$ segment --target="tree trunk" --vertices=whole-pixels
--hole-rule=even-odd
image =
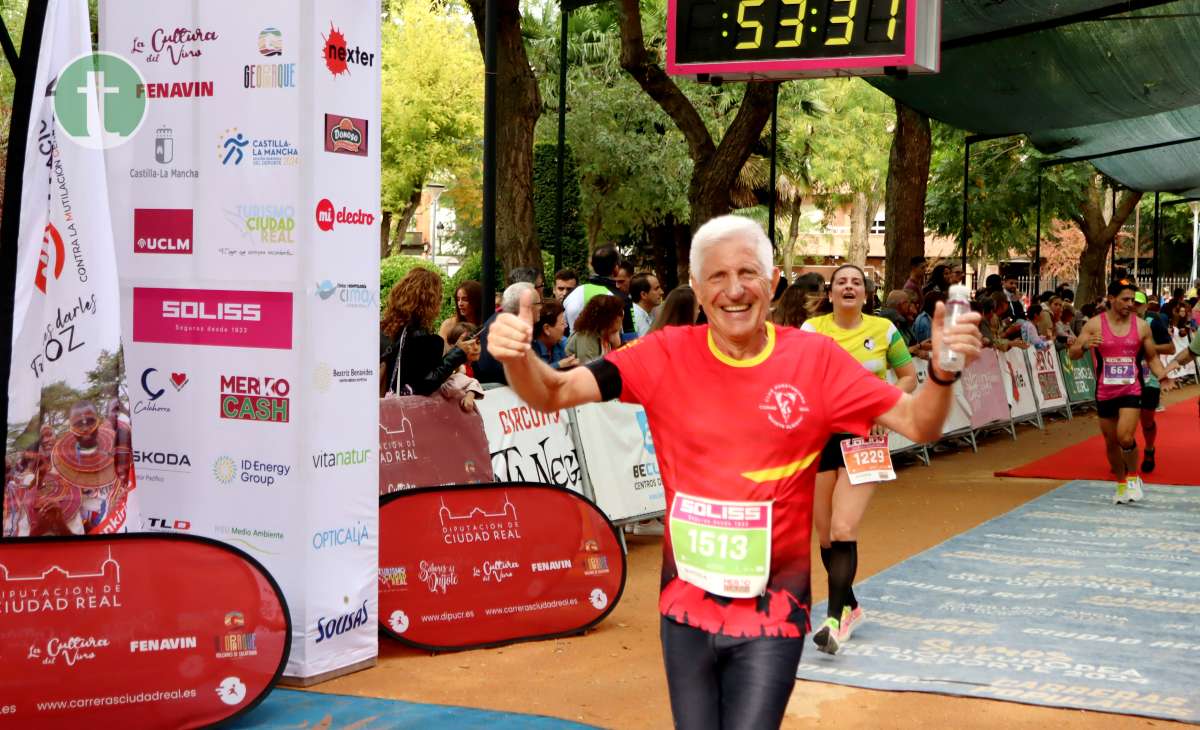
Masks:
[[[732,208],[730,190],[770,116],[774,82],[749,82],[734,120],[724,132],[719,145],[715,143],[703,119],[687,97],[657,63],[657,58],[647,51],[643,34],[639,0],[621,0],[620,28],[621,32],[621,66],[672,120],[684,137],[694,167],[689,186],[690,227],[693,232],[711,218],[728,213]],[[680,266],[686,266],[686,256],[680,256]]]
[[[380,238],[380,259],[387,258],[390,252],[390,240],[392,216],[392,211],[382,211],[381,217]]]
[[[850,214],[850,240],[847,248],[846,261],[861,267],[865,266],[869,245],[868,236],[874,212],[871,208],[869,196],[864,192],[854,192]]]
[[[646,235],[653,252],[654,268],[664,292],[668,292],[675,288],[679,285],[676,239],[676,233],[677,225],[673,216],[669,214],[664,222],[649,228]]]
[[[409,226],[415,213],[421,202],[423,183],[415,188],[399,213],[397,221],[397,232],[392,246],[391,253],[399,253],[407,234]]]
[[[784,274],[789,285],[793,280],[795,249],[796,243],[798,239],[802,199],[793,206],[789,220],[786,242],[783,255]]]
[[[691,229],[689,225],[676,223],[674,227],[676,278],[679,284],[691,285],[689,273],[689,261],[691,242]]]
[[[541,271],[542,263],[535,227],[533,198],[533,152],[534,130],[542,105],[536,78],[529,64],[520,25],[521,18],[518,0],[495,0],[499,15],[497,39],[496,147],[497,193],[495,212],[497,256],[505,270],[520,266],[529,266]],[[482,53],[484,44],[485,0],[468,0]]]
[[[928,117],[896,100],[897,117],[890,154],[885,208],[886,228],[885,234],[886,268],[884,290],[881,294],[881,301],[892,290],[902,288],[909,272],[909,259],[924,253],[924,211],[931,156],[931,137]]]
[[[1095,175],[1086,198],[1079,211],[1069,216],[1083,234],[1086,241],[1079,268],[1079,284],[1076,293],[1076,301],[1086,303],[1105,295],[1107,274],[1106,263],[1114,238],[1136,208],[1142,196],[1140,192],[1127,191],[1119,197],[1116,209],[1106,222],[1105,211],[1110,209],[1111,194],[1106,189],[1100,176]]]

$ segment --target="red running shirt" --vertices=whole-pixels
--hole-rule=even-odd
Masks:
[[[645,406],[669,506],[678,490],[704,498],[724,500],[773,501],[770,577],[764,596],[736,600],[714,595],[677,578],[669,532],[665,538],[659,613],[681,624],[734,637],[782,636],[800,637],[807,633],[810,598],[810,548],[814,478],[820,452],[832,432],[867,433],[873,421],[896,405],[902,392],[873,375],[828,337],[768,323],[768,344],[756,358],[737,361],[717,351],[706,326],[673,327],[653,332],[605,358],[620,372],[620,400]]]

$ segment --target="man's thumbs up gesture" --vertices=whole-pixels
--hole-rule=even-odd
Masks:
[[[488,331],[488,352],[501,363],[522,360],[531,347],[534,324],[534,315],[533,300],[536,292],[531,289],[521,292],[519,314],[502,313],[498,315]]]

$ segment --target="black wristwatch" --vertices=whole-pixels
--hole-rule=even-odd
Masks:
[[[949,380],[945,380],[938,377],[935,373],[935,368],[932,364],[928,370],[928,377],[936,384],[948,387],[952,386],[957,381],[961,378],[963,372],[959,371],[954,373],[954,377]]]

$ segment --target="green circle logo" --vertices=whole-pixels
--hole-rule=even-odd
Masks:
[[[92,149],[101,149],[119,146],[133,137],[146,117],[147,101],[144,95],[145,82],[137,68],[124,58],[113,53],[99,52],[81,55],[69,63],[59,74],[54,91],[54,112],[58,125],[67,136],[82,146]]]

